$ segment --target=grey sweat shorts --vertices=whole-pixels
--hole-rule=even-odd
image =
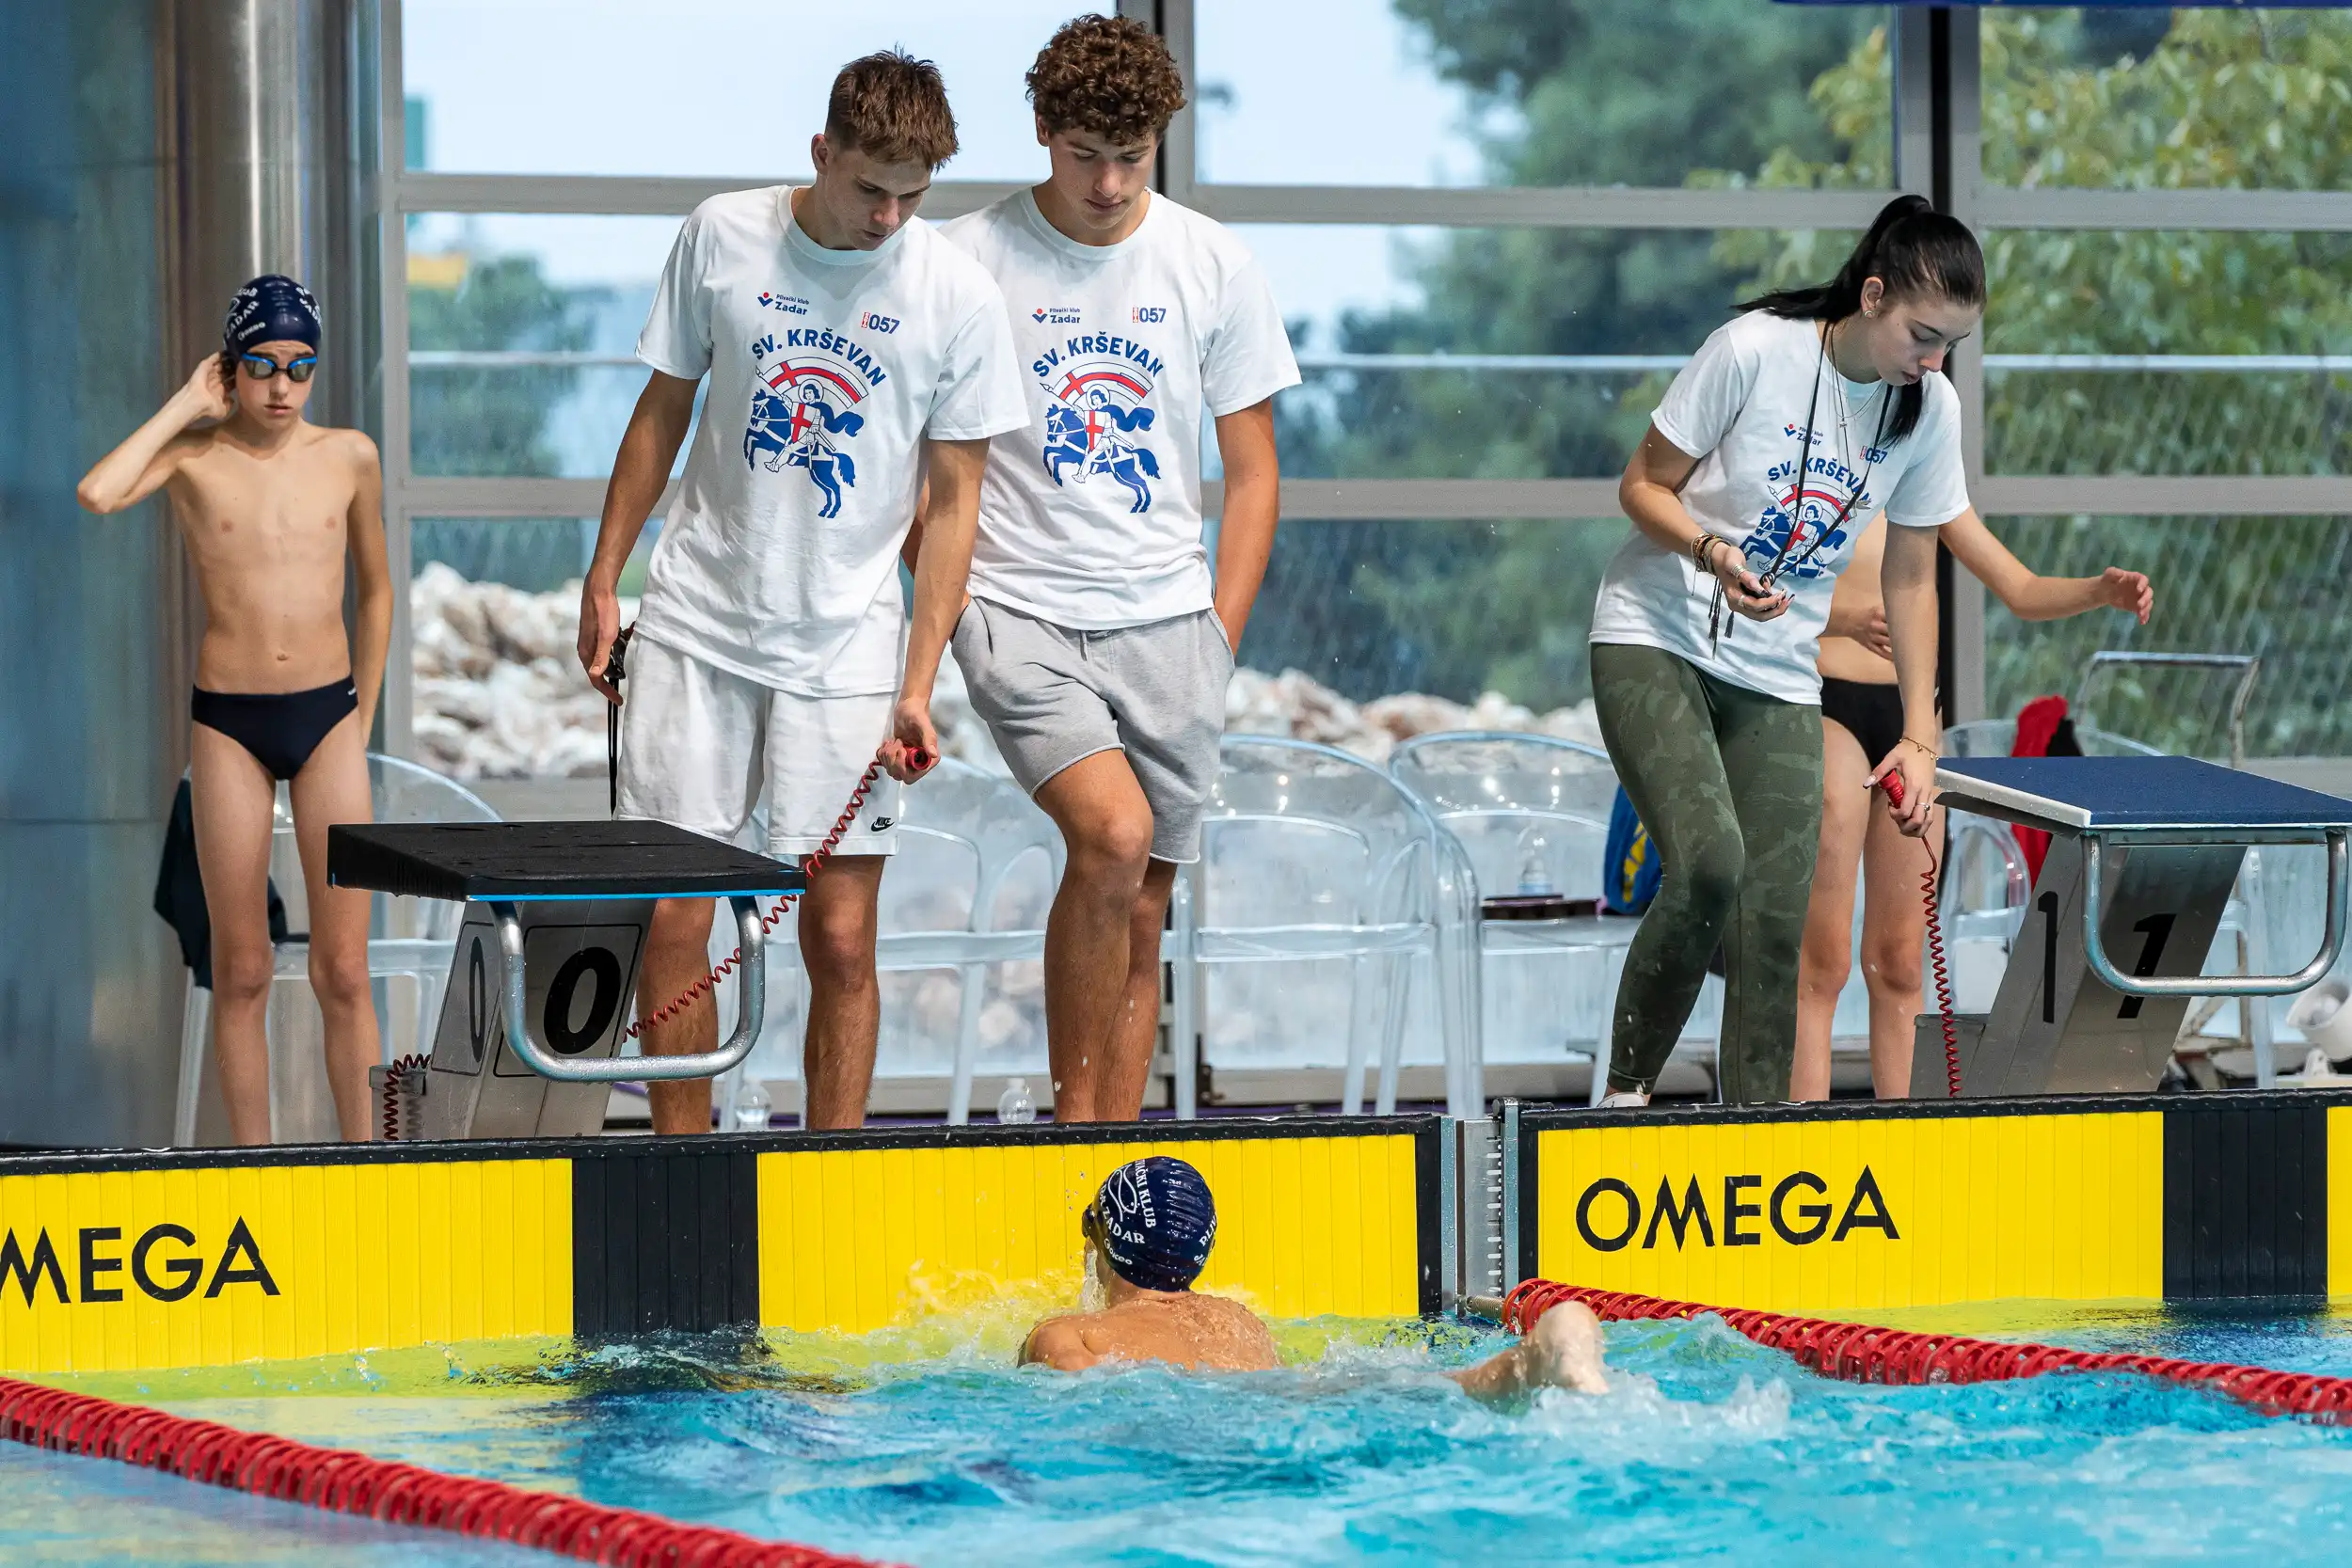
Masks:
[[[1216,777],[1233,655],[1213,610],[1134,626],[1104,630],[1069,629],[1004,606],[974,598],[961,616],[951,643],[973,703],[1021,785],[1032,794],[1063,769],[1096,752],[1122,749],[1154,816],[1152,858],[1179,863],[1198,860],[1203,805]]]

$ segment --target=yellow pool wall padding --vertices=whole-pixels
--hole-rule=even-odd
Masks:
[[[1420,1311],[1415,1141],[1408,1133],[1342,1137],[1206,1139],[789,1151],[757,1157],[761,1323],[774,1328],[863,1332],[993,1293],[1057,1288],[1073,1304],[1081,1267],[1080,1216],[1102,1180],[1121,1163],[1156,1153],[1188,1161],[1205,1177],[1218,1208],[1217,1241],[1198,1289],[1239,1297],[1271,1317],[1402,1317]]]
[[[305,1357],[363,1350],[530,1335],[570,1335],[573,1320],[571,1163],[561,1159],[262,1166],[0,1177],[0,1369],[34,1372],[132,1370]],[[134,1256],[151,1232],[142,1270]]]
[[[1899,1118],[1735,1125],[1628,1125],[1541,1131],[1535,1275],[1592,1286],[1723,1306],[1811,1312],[1877,1309],[2000,1299],[2155,1301],[2163,1296],[2163,1113],[2135,1113]],[[1615,1249],[1595,1248],[1577,1227],[1578,1204],[1606,1176],[1621,1180],[1639,1199],[1639,1223]],[[1686,1210],[1692,1180],[1708,1212],[1712,1244],[1690,1217],[1681,1239],[1655,1214],[1661,1181]],[[1815,1177],[1782,1199],[1786,1230],[1803,1236],[1816,1224],[1800,1206],[1829,1211],[1819,1236],[1794,1243],[1771,1220],[1773,1192],[1801,1171]],[[1587,1223],[1601,1241],[1614,1241],[1628,1212],[1620,1193],[1596,1195]],[[1738,1245],[1727,1243],[1726,1202],[1742,1204]],[[2348,1124],[2337,1124],[2329,1147],[2340,1172]],[[2331,1220],[2340,1260],[2346,1233],[2341,1213]],[[1850,1212],[1857,1222],[1836,1240]]]
[[[2332,1302],[2352,1298],[2352,1106],[2330,1106],[2327,1113],[2327,1162],[2328,1293]]]

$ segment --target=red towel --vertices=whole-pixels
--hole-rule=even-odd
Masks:
[[[2011,755],[2018,757],[2038,757],[2049,754],[2050,743],[2068,716],[2068,704],[2063,696],[2052,695],[2037,699],[2025,705],[2017,718]],[[2012,832],[2027,864],[2029,880],[2037,879],[2048,847],[2050,835],[2043,831],[2013,826]]]

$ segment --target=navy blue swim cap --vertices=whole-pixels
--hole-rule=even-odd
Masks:
[[[1200,1173],[1184,1161],[1167,1156],[1152,1156],[1120,1166],[1104,1180],[1087,1213],[1087,1232],[1120,1277],[1141,1289],[1174,1292],[1187,1289],[1205,1266],[1215,1242],[1216,1220],[1214,1199]]]
[[[298,282],[281,275],[263,275],[249,281],[236,293],[224,325],[224,341],[230,352],[242,354],[260,343],[273,341],[302,341],[316,351],[321,342],[322,325],[317,303],[311,293]]]

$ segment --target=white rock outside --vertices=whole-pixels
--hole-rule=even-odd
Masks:
[[[578,581],[545,594],[468,580],[443,562],[429,562],[415,574],[411,586],[415,741],[421,761],[459,780],[601,776],[606,767],[606,705],[577,666]],[[1295,669],[1275,674],[1237,668],[1226,694],[1227,727],[1230,733],[1281,735],[1330,745],[1384,763],[1397,742],[1421,734],[1468,729],[1533,733],[1598,744],[1598,728],[1590,701],[1539,714],[1490,690],[1469,705],[1423,693],[1397,693],[1358,705]],[[951,656],[942,663],[933,699],[933,718],[947,754],[1001,775],[1009,772],[972,706],[960,670]],[[622,600],[623,621],[634,620],[636,600]]]

